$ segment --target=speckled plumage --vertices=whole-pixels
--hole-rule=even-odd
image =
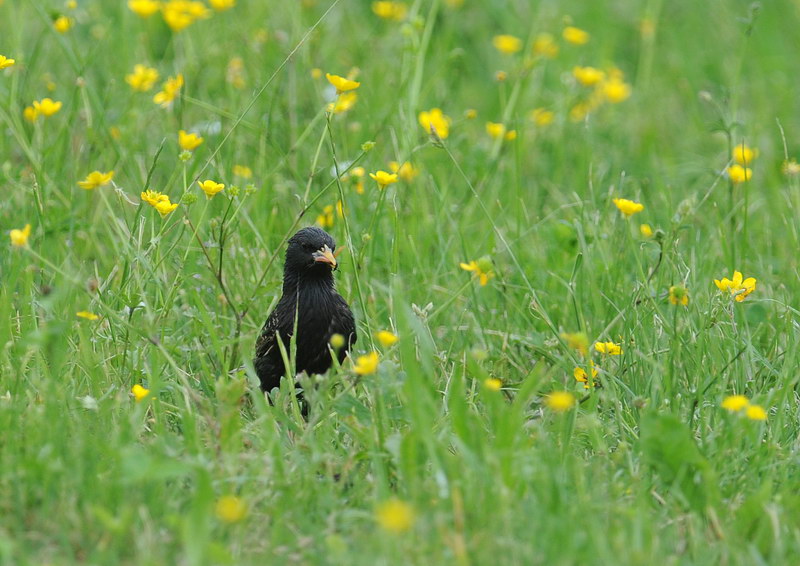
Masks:
[[[344,360],[350,347],[356,342],[356,329],[353,316],[347,303],[336,290],[333,275],[334,266],[319,259],[321,250],[327,246],[331,251],[335,250],[335,243],[332,237],[320,228],[309,227],[300,230],[289,240],[285,259],[282,297],[267,319],[256,343],[254,365],[264,391],[268,392],[280,385],[280,380],[286,374],[282,356],[277,341],[279,334],[288,354],[290,350],[290,343],[297,317],[296,362],[295,373],[319,374],[328,370],[332,364],[329,342],[332,335],[339,334],[345,338],[345,345],[338,352],[338,359],[340,363]]]

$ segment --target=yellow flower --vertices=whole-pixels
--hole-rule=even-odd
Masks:
[[[736,163],[745,166],[750,165],[758,156],[758,150],[749,147],[742,142],[734,147],[732,154],[732,157]]]
[[[219,498],[215,506],[215,513],[218,519],[225,523],[232,524],[242,521],[247,515],[248,510],[247,506],[243,500],[236,496],[228,495]]]
[[[377,371],[379,363],[379,357],[378,352],[374,351],[368,354],[360,356],[357,358],[353,368],[355,373],[362,376],[372,374]]]
[[[381,170],[380,170],[375,173],[370,173],[369,176],[378,183],[379,188],[382,190],[387,186],[394,183],[398,182],[398,174],[392,172],[391,174]]]
[[[484,256],[477,260],[478,261],[473,260],[468,263],[460,263],[460,268],[466,271],[473,272],[475,277],[478,277],[481,286],[485,286],[490,279],[494,277],[493,266],[491,258],[488,256]]]
[[[59,101],[54,101],[49,98],[45,98],[40,101],[33,101],[33,107],[36,112],[37,116],[40,115],[45,117],[49,117],[57,113],[61,108],[63,104]]]
[[[594,344],[595,349],[597,352],[609,355],[622,355],[622,350],[620,345],[613,342],[598,342]]]
[[[464,114],[465,119],[470,120],[475,119],[478,115],[478,113],[476,109],[474,109],[470,108],[465,111]]]
[[[147,189],[144,193],[143,191],[140,196],[143,202],[145,202],[155,207],[157,203],[170,200],[168,196],[159,192]]]
[[[605,79],[605,74],[603,71],[593,67],[588,66],[584,67],[577,66],[573,68],[572,73],[575,78],[581,85],[589,87],[597,85]]]
[[[418,119],[420,124],[426,132],[435,136],[441,139],[446,139],[449,135],[449,128],[451,123],[451,119],[442,113],[441,109],[437,108],[430,109],[432,110],[420,112]]]
[[[585,356],[588,354],[589,340],[587,335],[582,332],[578,332],[574,333],[561,333],[560,336],[565,342],[568,347],[578,352],[580,355]]]
[[[751,405],[746,408],[745,414],[748,419],[752,420],[761,421],[765,421],[767,418],[767,412],[762,406],[758,405]]]
[[[626,218],[628,218],[634,214],[640,212],[644,209],[644,205],[640,203],[626,199],[622,198],[615,198],[611,200],[615,205]]]
[[[494,139],[500,138],[504,136],[506,129],[505,125],[501,123],[487,122],[486,125],[486,130],[490,137]]]
[[[27,223],[23,229],[12,229],[10,232],[10,238],[12,246],[19,247],[23,247],[27,245],[28,241],[31,231],[31,225]]]
[[[603,95],[608,102],[614,104],[622,102],[631,96],[631,87],[621,79],[617,78],[611,78],[610,80],[604,81],[600,87]]]
[[[756,279],[752,277],[744,279],[742,273],[738,271],[734,271],[732,280],[725,278],[721,280],[714,279],[714,282],[720,291],[728,291],[738,303],[744,301],[747,296],[755,290],[756,286]]]
[[[499,70],[495,72],[495,80],[499,82],[503,82],[508,79],[508,74],[507,72],[502,70]]]
[[[150,91],[159,77],[159,73],[155,68],[147,67],[146,65],[136,64],[132,73],[125,75],[125,81],[136,91],[143,92]]]
[[[174,77],[169,77],[166,82],[162,86],[162,90],[154,95],[153,100],[156,104],[158,104],[163,108],[168,108],[179,94],[181,89],[184,84],[184,79],[182,74],[178,74]]]
[[[640,225],[640,232],[643,237],[648,238],[652,237],[653,235],[653,231],[650,225],[645,223]]]
[[[103,173],[99,171],[94,171],[87,175],[85,181],[79,181],[77,185],[86,190],[91,190],[108,184],[112,179],[114,175],[114,171],[110,171],[106,173]]]
[[[198,182],[198,184],[203,191],[206,195],[207,199],[210,199],[216,194],[225,189],[225,184],[218,183],[212,180],[206,180],[203,182]]]
[[[209,0],[209,3],[214,10],[219,11],[224,11],[232,8],[236,5],[236,0]]]
[[[576,400],[573,394],[569,392],[558,391],[551,393],[545,397],[545,405],[554,411],[559,412],[565,412],[573,408],[576,404]]]
[[[328,104],[326,110],[331,113],[338,114],[344,113],[350,110],[356,103],[358,99],[358,95],[354,90],[349,92],[344,92],[339,95],[335,101]]]
[[[406,4],[402,2],[386,1],[376,1],[372,3],[372,10],[374,14],[384,19],[396,21],[402,21],[405,17],[407,12],[407,8]]]
[[[388,166],[392,172],[397,174],[399,178],[407,182],[413,181],[420,172],[409,162],[407,161],[401,165],[395,161],[391,161]]]
[[[162,218],[165,218],[171,213],[178,207],[178,203],[171,203],[169,200],[157,202],[154,208],[158,211]]]
[[[501,390],[502,386],[502,380],[495,378],[488,378],[483,381],[484,386],[487,390],[496,392]]]
[[[184,29],[193,23],[198,19],[210,18],[211,12],[201,1],[181,0],[171,0],[161,5],[163,19],[174,32],[178,32]]]
[[[194,133],[188,133],[184,130],[180,130],[178,137],[179,145],[183,150],[188,151],[193,151],[203,143],[204,139],[196,134]]]
[[[744,167],[738,164],[734,164],[729,166],[727,170],[729,178],[735,184],[739,184],[750,180],[752,176],[752,169]]]
[[[137,15],[143,18],[147,18],[157,12],[160,8],[160,2],[153,0],[129,0],[127,5],[129,9]]]
[[[327,205],[323,208],[323,212],[317,216],[316,223],[321,227],[325,229],[329,229],[333,227],[335,222],[334,209],[334,205]]]
[[[76,313],[76,316],[92,321],[99,320],[100,316],[89,311],[80,311]]]
[[[383,330],[376,333],[376,337],[379,343],[385,348],[387,348],[393,345],[399,340],[398,336],[387,330]]]
[[[335,87],[338,93],[342,93],[354,90],[358,88],[361,83],[336,75],[326,73],[326,77],[329,83]]]
[[[679,286],[671,286],[669,289],[669,301],[672,305],[676,305],[687,306],[689,302],[689,293],[687,287]]]
[[[60,33],[65,33],[71,29],[74,23],[73,19],[66,16],[62,15],[53,21],[53,25],[54,29]]]
[[[493,46],[499,51],[504,54],[513,54],[518,52],[523,48],[522,40],[512,35],[497,35],[493,37],[492,42]]]
[[[537,35],[533,42],[532,48],[533,54],[546,58],[551,59],[557,56],[559,49],[553,36],[547,33],[543,33],[538,35]]]
[[[238,89],[242,89],[247,85],[244,76],[244,60],[240,57],[232,57],[228,63],[226,70],[226,81]]]
[[[137,402],[139,402],[146,398],[150,394],[150,390],[145,388],[141,384],[136,384],[132,387],[131,392]]]
[[[554,121],[555,117],[554,112],[540,107],[541,108],[536,108],[530,112],[529,117],[536,125],[540,127],[544,127],[550,125]]]
[[[733,395],[727,397],[722,401],[721,406],[722,408],[732,412],[738,412],[746,408],[750,405],[749,401],[746,396],[742,395]]]
[[[794,159],[783,161],[782,168],[782,173],[787,176],[797,176],[800,172],[800,164]]]
[[[345,344],[345,338],[341,333],[333,333],[330,338],[329,343],[332,348],[337,351],[341,349]]]
[[[415,512],[411,505],[396,498],[391,498],[378,506],[376,510],[376,519],[381,528],[387,531],[398,534],[408,531],[413,527],[415,520]]]
[[[252,177],[253,173],[250,167],[243,165],[235,164],[232,169],[233,175],[246,179],[250,179]]]
[[[590,360],[589,365],[591,376],[591,380],[589,377],[589,373],[581,367],[575,367],[573,373],[574,378],[579,382],[584,384],[584,388],[588,389],[594,386],[594,380],[597,376],[598,372],[594,365],[594,362]]]
[[[589,41],[590,37],[589,33],[579,28],[571,26],[569,26],[563,29],[562,35],[565,40],[570,43],[576,45],[584,45]]]
[[[15,65],[15,59],[8,58],[4,55],[0,55],[0,70],[5,69],[11,67]]]
[[[23,116],[27,121],[31,122],[35,122],[38,118],[39,115],[37,110],[32,106],[27,106],[23,111]]]
[[[313,79],[320,79],[323,75],[323,71],[319,68],[312,68],[310,72],[311,75]]]

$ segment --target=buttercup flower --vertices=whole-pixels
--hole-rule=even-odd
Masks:
[[[164,218],[178,207],[178,203],[171,203],[168,195],[163,194],[156,191],[148,190],[140,194],[142,201],[147,203],[154,207],[158,212]]]
[[[330,84],[334,86],[339,94],[357,89],[361,83],[336,75],[326,73],[326,77]]]
[[[669,289],[669,301],[672,305],[676,305],[687,306],[689,302],[689,293],[687,287],[679,286],[671,286]]]
[[[373,374],[377,371],[379,363],[379,354],[374,351],[373,352],[358,357],[354,364],[353,369],[356,374],[361,376]]]
[[[575,78],[581,85],[589,87],[597,85],[605,79],[605,74],[603,71],[593,67],[587,66],[585,67],[577,66],[573,68],[572,73]]]
[[[496,139],[504,136],[506,129],[505,125],[501,123],[487,122],[486,125],[486,131],[492,139]]]
[[[246,179],[250,179],[252,177],[253,173],[250,167],[243,165],[235,164],[232,169],[233,175]]]
[[[354,107],[358,99],[358,94],[354,91],[350,91],[348,92],[344,92],[339,95],[334,102],[329,103],[326,108],[327,111],[335,114],[339,114],[347,112],[353,107]]]
[[[141,384],[136,384],[132,387],[131,392],[137,402],[139,402],[146,398],[150,394],[150,390],[145,388]]]
[[[529,117],[537,126],[542,127],[549,125],[553,122],[555,118],[555,113],[542,107],[536,108],[530,112]]]
[[[451,119],[442,113],[441,109],[437,108],[430,109],[432,110],[420,112],[418,119],[420,124],[425,130],[428,133],[436,136],[440,139],[446,139],[449,134],[449,127],[451,123]]]
[[[487,378],[483,381],[483,385],[487,390],[496,392],[501,390],[502,386],[502,380],[495,378]]]
[[[158,211],[162,218],[164,218],[174,211],[178,207],[178,203],[172,203],[168,200],[159,202],[153,207]]]
[[[169,107],[173,101],[177,98],[184,83],[183,74],[179,74],[174,77],[169,77],[166,82],[162,86],[162,90],[154,95],[153,100],[156,104],[158,104],[163,108]]]
[[[478,261],[473,260],[468,263],[460,263],[460,268],[466,271],[473,272],[474,276],[478,278],[481,286],[485,286],[491,278],[495,276],[491,259],[489,256],[484,256],[477,260]]]
[[[532,50],[534,54],[546,58],[554,58],[558,53],[559,49],[552,35],[547,33],[542,33],[535,38],[533,43]]]
[[[225,523],[233,524],[242,521],[247,515],[248,509],[246,504],[241,498],[231,495],[221,497],[216,503],[215,508],[215,513],[218,519]]]
[[[730,179],[734,184],[739,184],[750,180],[752,176],[752,171],[751,169],[738,164],[734,164],[728,167],[727,172]]]
[[[155,68],[147,67],[146,65],[136,64],[132,73],[126,75],[125,80],[135,91],[144,92],[148,91],[152,89],[159,76],[158,72]]]
[[[379,343],[385,348],[387,348],[393,345],[399,340],[398,336],[387,330],[383,330],[376,333],[375,335]]]
[[[188,133],[184,130],[180,130],[178,137],[179,146],[186,151],[193,151],[203,143],[204,139],[196,134],[194,133]]]
[[[224,11],[233,8],[236,4],[236,0],[209,0],[209,3],[214,10],[219,11]]]
[[[394,183],[398,182],[398,174],[394,173],[391,174],[380,170],[375,173],[369,173],[370,177],[377,182],[380,189],[383,190],[387,186]]]
[[[337,351],[341,349],[345,344],[345,338],[342,334],[334,333],[330,338],[329,343],[332,348]]]
[[[407,182],[413,181],[420,172],[409,162],[407,161],[401,165],[395,161],[389,162],[389,167],[392,172],[397,174],[399,178]]]
[[[405,18],[407,11],[407,6],[404,2],[386,1],[374,1],[371,5],[373,13],[384,19],[396,21],[401,21]]]
[[[23,229],[12,229],[9,234],[12,246],[17,247],[23,247],[27,245],[28,241],[31,231],[31,225],[27,223]]]
[[[186,28],[197,20],[210,17],[211,11],[207,8],[203,2],[190,0],[171,0],[161,5],[162,17],[167,24],[174,32],[178,32]]]
[[[87,175],[86,179],[78,182],[78,185],[85,190],[92,190],[110,183],[114,175],[114,171],[110,171],[106,173],[103,173],[99,171],[93,171]]]
[[[99,320],[100,316],[89,311],[80,311],[76,313],[76,316],[92,321]]]
[[[411,505],[396,498],[392,498],[378,505],[376,512],[376,519],[381,528],[392,533],[400,534],[411,529],[415,521],[415,513]]]
[[[492,42],[493,46],[499,51],[504,54],[513,54],[518,52],[523,48],[522,40],[512,35],[497,35],[493,37]]]
[[[634,214],[640,212],[644,209],[644,205],[640,203],[626,199],[622,198],[615,198],[611,200],[615,205],[626,218],[628,218]]]
[[[590,360],[589,365],[591,375],[591,379],[586,370],[578,366],[574,368],[573,375],[577,382],[583,383],[584,389],[589,389],[594,386],[594,380],[597,376],[598,372],[594,365],[594,362]]]
[[[758,156],[758,150],[749,147],[743,143],[739,143],[733,148],[732,157],[735,162],[743,166],[751,165]]]
[[[63,104],[59,101],[54,101],[49,98],[45,98],[40,101],[34,101],[33,106],[37,116],[49,117],[57,113],[61,108]]]
[[[225,188],[225,184],[218,183],[212,180],[206,180],[202,182],[198,182],[198,184],[205,194],[208,200]]]
[[[737,302],[742,302],[751,293],[756,289],[756,279],[752,277],[744,279],[742,273],[738,271],[734,271],[732,280],[725,278],[721,280],[714,279],[714,283],[721,292],[729,292]]]
[[[143,18],[147,18],[160,10],[160,3],[156,0],[129,0],[127,5],[129,9],[137,15]]]
[[[60,33],[65,33],[71,29],[74,23],[73,19],[67,16],[61,15],[53,21],[53,25],[54,29]]]
[[[615,104],[625,101],[631,94],[631,86],[618,78],[611,78],[601,84],[600,88],[603,95],[608,102]]]
[[[589,33],[579,28],[573,26],[569,26],[564,29],[562,35],[565,40],[570,43],[576,45],[584,45],[589,41],[590,37]]]
[[[577,332],[575,333],[561,333],[560,336],[565,342],[568,347],[578,352],[580,355],[585,356],[588,354],[589,340],[585,332]]]
[[[544,401],[546,406],[556,412],[565,412],[573,408],[576,403],[576,399],[572,393],[561,391],[553,392],[546,396]]]
[[[597,352],[609,355],[622,355],[622,350],[620,345],[613,342],[597,342],[594,346]]]
[[[758,405],[749,405],[745,410],[745,415],[749,420],[764,421],[767,419],[767,412],[762,406]]]
[[[743,395],[733,395],[725,398],[721,404],[722,408],[732,412],[738,412],[748,407],[750,403],[747,397]]]
[[[4,55],[0,55],[0,70],[2,70],[11,67],[15,65],[15,59],[8,58]]]
[[[640,225],[640,232],[643,237],[648,238],[652,237],[653,235],[653,231],[650,225],[645,223]]]
[[[322,213],[316,217],[316,222],[320,227],[325,229],[329,229],[333,227],[335,223],[334,206],[332,205],[326,205],[323,209]]]

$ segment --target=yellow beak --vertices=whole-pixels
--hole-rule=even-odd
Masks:
[[[337,268],[337,262],[335,257],[328,245],[325,245],[323,248],[313,254],[314,260],[317,262],[322,262],[330,264],[333,268]]]

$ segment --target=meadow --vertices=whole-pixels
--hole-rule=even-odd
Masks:
[[[0,565],[136,564],[739,565],[797,564],[800,557],[799,339],[800,159],[800,5],[796,2],[690,1],[311,0],[272,2],[249,0],[0,0],[0,220]],[[339,244],[337,287],[356,315],[359,339],[349,359],[323,376],[298,376],[311,410],[305,420],[288,379],[268,403],[253,371],[252,354],[261,325],[280,296],[285,241],[300,227],[323,226]]]

